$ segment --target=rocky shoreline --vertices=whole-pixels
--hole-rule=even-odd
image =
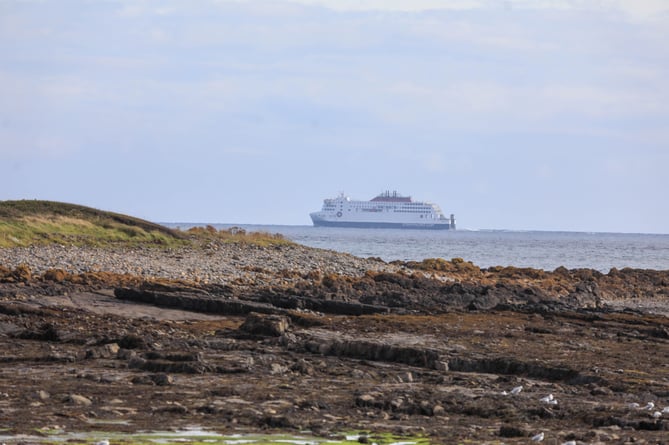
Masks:
[[[298,273],[314,272],[352,276],[361,275],[368,270],[380,270],[395,271],[399,268],[378,261],[359,258],[348,254],[293,245],[265,247],[232,243],[228,244],[212,243],[203,248],[189,247],[165,250],[151,247],[129,248],[100,248],[65,246],[35,246],[23,248],[0,249],[0,265],[11,268],[25,263],[36,275],[51,269],[62,269],[69,273],[79,273],[103,271],[120,274],[130,274],[148,278],[180,279],[205,284],[223,284],[252,275],[261,269],[274,273],[286,270]]]
[[[226,432],[309,431],[322,435],[353,430],[427,435],[433,443],[526,443],[542,431],[546,443],[666,443],[669,427],[669,323],[669,271],[623,269],[604,274],[589,269],[545,271],[513,267],[481,269],[463,260],[393,263],[293,245],[269,247],[213,243],[205,247],[176,249],[41,247],[0,249],[0,426],[13,437],[55,426],[66,431],[135,431],[198,425]]]

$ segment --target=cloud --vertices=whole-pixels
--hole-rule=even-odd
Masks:
[[[307,5],[315,5],[322,6],[339,11],[372,11],[376,10],[402,12],[414,12],[430,10],[466,10],[482,8],[491,2],[484,0],[362,0],[295,0],[295,2]]]
[[[417,170],[431,174],[458,171],[458,165],[477,173],[468,157],[455,165],[450,150],[494,150],[509,143],[529,149],[562,136],[567,153],[590,148],[592,139],[643,148],[669,142],[666,124],[669,111],[668,27],[662,24],[663,2],[498,0],[347,1],[341,0],[156,2],[135,0],[123,2],[70,1],[62,12],[59,3],[17,3],[0,20],[0,95],[0,119],[11,124],[0,144],[38,155],[64,156],[81,149],[147,158],[168,152],[197,154],[200,159],[232,158],[251,165],[250,156],[266,156],[287,159],[286,170],[302,162],[322,167],[322,156],[356,157],[358,166],[377,165],[382,153],[388,164],[377,170],[379,178],[403,167],[391,164],[409,150]],[[537,136],[518,141],[507,136],[511,133]]]
[[[666,92],[662,93],[631,88],[620,90],[595,85],[579,84],[508,85],[489,81],[460,81],[452,84],[431,86],[405,82],[388,86],[386,97],[393,105],[384,108],[383,115],[394,123],[407,122],[417,123],[429,115],[436,116],[428,121],[428,125],[434,125],[437,120],[450,121],[454,118],[460,126],[465,120],[479,129],[492,129],[498,123],[508,130],[515,126],[517,131],[531,123],[554,122],[558,119],[564,119],[564,125],[571,125],[580,119],[612,119],[632,116],[669,115],[669,98]]]
[[[666,22],[669,18],[669,3],[665,0],[619,0],[613,3],[628,16],[635,20],[641,21],[650,20],[661,20]]]
[[[665,0],[278,0],[272,4],[293,3],[311,6],[318,6],[341,12],[379,11],[394,12],[456,11],[490,10],[494,11],[505,10],[509,11],[518,10],[586,11],[607,13],[618,12],[636,20],[667,19],[666,15],[669,11],[669,6]],[[239,0],[219,0],[220,3],[239,2]],[[246,0],[246,2],[253,2],[257,0]]]

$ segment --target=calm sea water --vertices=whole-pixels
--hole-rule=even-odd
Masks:
[[[620,269],[626,267],[665,270],[669,270],[669,235],[561,232],[509,231],[439,231],[379,229],[327,228],[306,226],[253,225],[235,225],[249,231],[262,231],[281,234],[292,240],[304,245],[349,253],[362,257],[379,257],[386,261],[399,260],[421,260],[427,258],[441,258],[448,259],[460,257],[481,267],[504,266],[530,267],[549,270],[562,266],[569,268],[593,268],[607,273],[613,267]],[[169,224],[185,229],[196,224]],[[218,228],[230,228],[232,224],[211,224]]]

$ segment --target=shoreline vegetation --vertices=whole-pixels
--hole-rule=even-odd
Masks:
[[[661,443],[669,430],[669,271],[614,269],[605,274],[591,269],[540,270],[513,266],[482,268],[462,259],[389,262],[303,246],[276,235],[201,227],[182,232],[134,218],[79,206],[41,201],[0,201],[0,275],[0,423],[2,442],[12,445],[42,432],[125,434],[196,426],[228,434],[298,434],[306,430],[323,439],[348,431],[424,438],[431,443],[526,443],[542,433],[547,443]]]
[[[279,234],[272,234],[264,232],[248,232],[236,226],[225,230],[218,230],[211,226],[191,228],[185,231],[170,228],[138,218],[79,205],[49,201],[30,200],[0,201],[0,247],[20,247],[55,244],[79,246],[104,247],[115,246],[175,247],[196,246],[211,242],[234,243],[243,243],[263,246],[292,244],[289,240]]]

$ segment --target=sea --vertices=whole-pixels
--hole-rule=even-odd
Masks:
[[[335,228],[292,225],[210,224],[218,229],[239,227],[249,232],[277,233],[302,245],[348,253],[362,258],[375,257],[387,261],[419,261],[429,258],[461,258],[480,267],[505,266],[528,267],[550,271],[562,266],[569,269],[588,268],[607,273],[613,268],[628,268],[669,270],[669,234],[640,234],[538,231],[476,230],[433,231],[429,230]],[[205,226],[205,223],[171,223],[166,225],[184,230],[194,226]]]

